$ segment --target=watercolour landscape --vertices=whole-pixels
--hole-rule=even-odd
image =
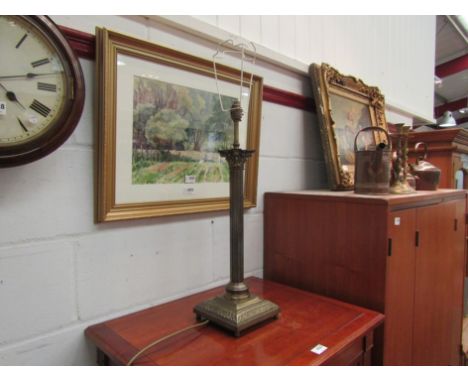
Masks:
[[[134,75],[133,106],[132,184],[200,183],[227,183],[229,179],[229,169],[226,161],[220,157],[218,150],[230,148],[233,140],[233,129],[229,112],[222,111],[218,94],[198,89],[177,85],[151,78]],[[223,106],[231,105],[235,98],[222,96]]]

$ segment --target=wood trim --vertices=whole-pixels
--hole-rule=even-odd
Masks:
[[[468,54],[465,55],[437,66],[435,69],[435,73],[438,77],[443,78],[453,74],[455,74],[468,69]]]
[[[110,362],[110,365],[125,365],[140,349],[136,348],[122,337],[117,335],[114,331],[104,324],[102,325],[96,325],[88,327],[85,331],[85,336],[93,338],[94,342],[98,349],[98,365],[101,365],[99,360],[104,354]],[[151,364],[151,360],[144,354],[138,359],[141,364]],[[120,349],[117,353],[114,349]],[[95,330],[99,327],[99,331]]]
[[[468,106],[468,97],[467,97],[453,101],[434,107],[434,114],[435,118],[442,116],[445,111],[451,111],[451,112],[464,108]]]
[[[95,59],[95,36],[84,32],[73,29],[63,26],[59,26],[60,31],[63,33],[71,47],[75,51],[76,55],[82,58],[93,60]]]
[[[373,194],[356,194],[352,191],[339,191],[317,190],[289,192],[269,192],[265,193],[265,198],[281,198],[286,195],[289,199],[309,199],[338,202],[346,202],[354,204],[371,205],[379,205],[384,206],[391,211],[424,206],[427,205],[438,204],[443,202],[465,198],[467,193],[466,190],[445,189],[440,189],[436,191],[418,191],[418,193],[397,195],[393,194],[371,195]]]
[[[438,152],[442,154],[444,153],[452,155],[451,153],[468,154],[468,131],[462,128],[456,127],[457,128],[439,129],[431,131],[414,131],[409,134],[408,142],[409,152],[411,156],[414,152],[414,144],[417,142],[424,142],[428,144],[428,152]],[[395,145],[396,143],[394,136],[392,136],[392,141]],[[449,185],[445,185],[445,187],[449,187]]]
[[[468,117],[463,117],[465,118],[460,118],[456,120],[458,125],[462,124],[466,122],[468,122]]]
[[[315,113],[315,104],[313,98],[290,92],[266,85],[263,85],[263,101],[266,101]],[[63,26],[59,26],[59,28],[66,38],[72,48],[79,57],[91,60],[95,60],[95,36],[91,34]]]
[[[315,113],[316,111],[316,107],[313,98],[309,97],[305,97],[301,95],[264,85],[263,92],[263,100],[265,101],[283,105],[296,108]]]
[[[437,129],[430,131],[414,131],[409,133],[409,142],[422,141],[427,142],[439,142],[445,144],[454,142],[460,144],[468,146],[468,131],[461,128],[455,128]]]

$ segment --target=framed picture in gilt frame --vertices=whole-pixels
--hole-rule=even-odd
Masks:
[[[102,222],[224,210],[229,209],[229,169],[225,159],[220,157],[218,150],[232,147],[233,127],[229,112],[221,110],[231,107],[232,100],[239,97],[239,87],[240,71],[226,66],[216,65],[220,95],[217,90],[212,61],[201,58],[101,28],[96,29],[97,105],[98,109],[97,192],[96,221]],[[255,154],[246,162],[244,197],[244,207],[248,208],[256,205],[259,141],[263,84],[262,78],[254,75],[250,93],[242,91],[242,104],[247,105],[243,119],[239,127],[239,139],[242,148],[256,150]]]
[[[378,126],[387,130],[385,115],[385,104],[383,96],[377,87],[366,85],[363,81],[352,76],[342,74],[328,64],[310,64],[309,71],[316,104],[324,154],[327,170],[329,186],[331,190],[352,190],[354,186],[355,163],[354,158],[354,140],[360,129],[370,126]],[[367,136],[363,133],[363,144],[369,147],[374,146],[382,141],[387,141],[385,136],[381,131]]]

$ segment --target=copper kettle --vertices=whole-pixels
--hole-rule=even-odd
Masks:
[[[437,190],[440,179],[441,170],[435,166],[430,163],[426,161],[428,148],[426,142],[416,142],[414,149],[416,153],[421,145],[424,145],[424,154],[422,157],[418,157],[415,164],[410,164],[411,172],[415,178],[416,182],[416,190]]]

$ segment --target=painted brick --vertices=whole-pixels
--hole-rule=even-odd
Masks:
[[[118,229],[84,237],[79,240],[77,246],[77,280],[79,315],[81,319],[87,319],[129,307],[165,298],[188,291],[212,282],[211,241],[210,221],[196,219],[180,222],[176,219],[168,219],[164,223],[138,228]]]
[[[260,158],[258,186],[257,205],[255,212],[263,211],[263,195],[265,192],[286,191],[295,191],[300,190],[326,188],[327,182],[325,165],[323,161],[318,161],[298,159],[266,158]]]
[[[73,256],[73,248],[69,243],[60,242],[10,247],[0,249],[0,299],[1,303],[0,316],[0,346],[62,327],[70,324],[77,320],[75,293]]]
[[[85,340],[84,331],[89,324],[80,324],[74,325],[66,329],[43,336],[36,337],[30,340],[6,347],[0,347],[0,365],[21,366],[41,366],[45,365],[49,366],[72,365],[96,365],[96,349],[91,343]]]
[[[260,155],[262,156],[287,158],[323,160],[323,156],[319,129],[316,116],[317,115],[297,109],[287,107],[267,102],[264,102],[262,113],[263,117],[262,124],[260,150]]]
[[[89,149],[62,147],[48,156],[38,161],[19,167],[0,169],[0,204],[1,208],[0,223],[0,245],[10,243],[41,238],[51,238],[59,235],[74,234],[94,230],[93,217],[93,151]]]

